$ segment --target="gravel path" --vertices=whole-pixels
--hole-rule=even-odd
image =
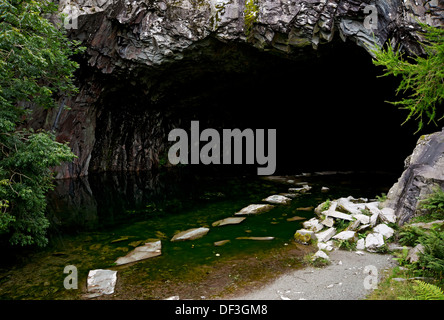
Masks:
[[[372,291],[371,286],[376,278],[380,279],[384,270],[395,266],[396,262],[392,260],[393,256],[386,254],[377,254],[365,252],[361,255],[357,253],[343,250],[336,250],[329,253],[331,264],[325,267],[319,268],[310,267],[295,271],[281,276],[274,281],[252,292],[231,298],[235,300],[296,300],[300,299],[315,300],[356,300],[363,299]]]

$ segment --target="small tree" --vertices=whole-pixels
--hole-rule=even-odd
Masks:
[[[432,122],[436,124],[438,110],[437,109],[444,99],[444,29],[429,26],[424,24],[420,24],[424,31],[421,33],[425,40],[421,44],[426,54],[426,57],[417,56],[405,58],[399,50],[395,50],[389,41],[387,48],[377,48],[372,50],[375,56],[373,63],[378,66],[384,66],[385,68],[383,76],[394,75],[402,78],[396,92],[397,94],[402,93],[407,94],[407,97],[395,102],[389,102],[409,111],[409,113],[404,123],[413,118],[418,121],[418,133],[423,127],[425,120],[428,124]]]
[[[72,161],[75,156],[67,145],[55,141],[54,135],[49,132],[18,129],[21,123],[29,116],[29,112],[24,106],[27,101],[40,107],[50,108],[55,105],[56,94],[68,94],[76,91],[72,78],[78,64],[68,58],[79,51],[78,43],[68,41],[62,29],[53,25],[44,16],[55,12],[58,8],[49,1],[19,0],[0,0],[0,234],[8,233],[12,244],[26,245],[35,244],[42,246],[47,245],[46,230],[49,224],[45,216],[46,202],[45,193],[52,188],[53,175],[50,168],[66,161]]]

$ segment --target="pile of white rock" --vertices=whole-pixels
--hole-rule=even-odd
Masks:
[[[350,196],[331,201],[328,200],[320,204],[315,210],[317,216],[303,223],[304,228],[297,231],[294,236],[296,241],[306,244],[313,240],[317,241],[317,245],[319,249],[313,256],[313,260],[320,258],[329,260],[327,252],[331,251],[339,244],[344,244],[346,241],[349,248],[356,247],[357,253],[364,253],[360,250],[365,250],[369,252],[380,252],[387,248],[386,241],[394,235],[394,229],[387,225],[390,223],[396,223],[396,217],[392,208],[380,208],[380,202],[376,201],[369,202],[367,199],[362,198],[356,199]],[[343,230],[338,233],[338,229]]]

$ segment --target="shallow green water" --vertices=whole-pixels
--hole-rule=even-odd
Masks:
[[[290,243],[296,230],[300,228],[303,221],[286,221],[293,216],[310,218],[314,215],[313,210],[300,210],[300,208],[314,207],[328,198],[332,199],[350,195],[357,197],[373,197],[387,191],[393,182],[393,176],[372,174],[338,174],[326,176],[318,175],[309,177],[289,178],[296,182],[306,181],[313,187],[310,193],[295,198],[290,205],[278,205],[270,211],[259,215],[249,216],[240,224],[217,227],[210,226],[213,222],[230,216],[249,204],[262,203],[261,199],[273,194],[283,193],[295,185],[287,183],[285,179],[272,181],[256,178],[226,178],[178,180],[174,178],[162,178],[154,183],[151,179],[103,177],[80,183],[69,181],[62,181],[51,198],[49,217],[53,224],[50,233],[50,245],[43,250],[6,253],[0,264],[0,299],[77,299],[84,290],[89,269],[109,268],[117,270],[140,285],[153,279],[165,281],[185,275],[192,278],[192,270],[226,259],[253,256]],[[162,255],[135,264],[116,267],[113,263],[117,258],[125,255],[147,239],[162,239]],[[169,241],[176,232],[197,227],[210,227],[209,233],[201,239],[192,241],[174,242]],[[65,290],[63,286],[64,275],[63,270],[66,265],[77,266],[79,278],[79,290]],[[271,236],[275,238],[270,241],[239,240],[235,238],[246,236]],[[231,240],[223,246],[215,247],[214,241]],[[321,186],[328,186],[331,190],[326,193],[321,192]]]

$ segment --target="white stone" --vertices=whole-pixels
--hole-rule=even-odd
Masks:
[[[356,214],[352,215],[355,219],[359,220],[361,224],[369,224],[370,222],[370,217],[361,213],[360,214]]]
[[[244,215],[259,214],[270,210],[274,208],[274,206],[269,204],[252,204],[248,206],[243,208],[239,211],[234,214],[236,215]]]
[[[137,247],[125,256],[119,258],[115,261],[116,265],[120,265],[134,262],[154,257],[161,255],[161,241],[160,241],[146,243],[142,246]]]
[[[315,232],[317,232],[321,231],[324,227],[324,225],[320,223],[318,219],[314,218],[311,219],[307,221],[303,222],[303,225],[305,229],[311,230]]]
[[[365,248],[365,239],[359,239],[357,242],[356,249],[359,250],[364,250]]]
[[[314,261],[318,259],[319,258],[321,258],[329,261],[330,259],[328,255],[323,251],[321,250],[319,250],[313,255],[312,260]]]
[[[320,232],[315,235],[319,242],[325,242],[329,240],[334,236],[336,232],[336,228],[332,227],[324,231]]]
[[[101,269],[94,270],[90,270],[88,274],[87,281],[88,298],[100,296],[105,294],[109,295],[114,293],[114,290],[117,279],[117,271]]]
[[[355,240],[356,238],[356,232],[352,231],[343,231],[333,236],[333,239],[342,240]]]
[[[194,240],[202,237],[208,233],[209,232],[209,228],[201,227],[199,228],[194,228],[183,231],[175,235],[171,240],[172,241],[177,241]]]
[[[281,195],[272,195],[264,199],[262,199],[262,201],[267,202],[273,204],[287,204],[291,202],[291,198],[286,197]]]
[[[383,236],[379,233],[371,233],[369,234],[368,234],[365,240],[365,246],[368,251],[372,252],[376,252],[378,248],[382,247],[384,245],[384,241]]]
[[[325,219],[320,222],[322,224],[326,226],[327,227],[333,227],[334,223],[334,219],[330,217],[326,217]]]
[[[359,203],[354,203],[350,201],[352,200],[356,200],[352,197],[347,197],[349,198],[341,198],[337,200],[338,204],[338,208],[350,213],[351,214],[360,214],[361,212],[361,210],[365,209],[365,204]]]
[[[330,189],[328,187],[324,187],[324,185],[321,189],[321,192],[328,192]]]
[[[353,217],[351,215],[347,214],[337,211],[333,211],[327,210],[329,211],[325,211],[322,213],[326,215],[326,216],[335,218],[349,221],[353,221]]]
[[[318,242],[317,245],[319,250],[332,251],[334,248],[332,244],[330,243]]]
[[[381,218],[384,222],[391,223],[396,223],[396,216],[393,209],[391,208],[384,208],[380,210],[381,214]]]
[[[361,225],[358,230],[359,231],[361,231],[366,229],[371,226],[369,225],[371,224],[364,224],[366,225]]]
[[[373,231],[378,233],[382,234],[385,239],[387,239],[393,236],[394,232],[394,230],[390,227],[385,224],[380,224],[373,228]]]

